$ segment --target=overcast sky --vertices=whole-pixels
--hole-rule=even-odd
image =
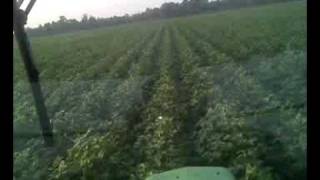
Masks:
[[[63,15],[69,18],[74,18],[80,20],[83,14],[87,13],[88,15],[92,15],[96,17],[110,17],[116,15],[118,16],[126,14],[126,13],[131,14],[144,11],[147,8],[160,7],[161,4],[165,2],[182,2],[182,0],[37,0],[28,18],[28,27],[35,27],[39,25],[44,23],[58,20],[59,16]],[[22,7],[24,8],[27,5],[24,3]],[[28,0],[24,2],[29,2]]]

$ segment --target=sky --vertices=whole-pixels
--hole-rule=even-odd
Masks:
[[[91,15],[97,17],[104,17],[119,16],[123,15],[127,13],[131,15],[135,13],[142,12],[147,8],[160,7],[162,3],[169,2],[182,2],[182,0],[37,0],[33,8],[28,17],[28,22],[27,27],[36,27],[40,24],[44,24],[44,23],[58,20],[60,16],[64,16],[68,18],[74,18],[80,20],[83,14]],[[29,1],[26,0],[22,6],[23,10]]]

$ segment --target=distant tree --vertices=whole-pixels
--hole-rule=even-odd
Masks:
[[[50,31],[51,29],[51,24],[49,23],[45,23],[44,26],[43,26],[45,31]]]
[[[97,22],[95,17],[91,16],[90,16],[88,20],[88,23],[91,25],[97,24],[95,23]]]
[[[75,19],[70,19],[67,21],[71,24],[75,24],[80,23]]]
[[[59,16],[59,21],[57,22],[62,23],[66,23],[67,22],[67,18],[64,16]]]
[[[162,6],[160,8],[162,17],[169,17],[176,16],[178,13],[179,9],[179,5],[178,3],[174,3],[170,2],[172,3],[166,3],[162,4]]]
[[[87,23],[88,21],[88,16],[89,15],[85,14],[82,16],[81,23]]]
[[[189,2],[191,6],[192,12],[197,13],[206,8],[206,7],[209,3],[208,0],[190,0]]]

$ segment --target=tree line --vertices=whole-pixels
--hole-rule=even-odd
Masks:
[[[27,31],[30,36],[37,36],[55,34],[75,31],[80,30],[92,29],[93,28],[111,26],[128,23],[142,21],[160,19],[190,15],[207,12],[215,12],[223,10],[238,8],[271,3],[291,1],[296,1],[294,0],[218,0],[214,1],[204,0],[184,0],[180,3],[173,3],[175,2],[164,3],[158,8],[147,8],[144,12],[131,15],[127,14],[123,16],[115,16],[107,18],[95,17],[90,15],[84,14],[80,21],[73,19],[69,19],[64,16],[60,16],[59,20],[50,22],[40,25],[36,28],[26,28]]]

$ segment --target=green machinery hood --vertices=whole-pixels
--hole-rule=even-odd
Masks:
[[[146,180],[235,180],[234,176],[225,168],[221,167],[184,167],[186,168],[181,168],[164,172],[159,174],[156,174],[152,176],[147,178]]]

